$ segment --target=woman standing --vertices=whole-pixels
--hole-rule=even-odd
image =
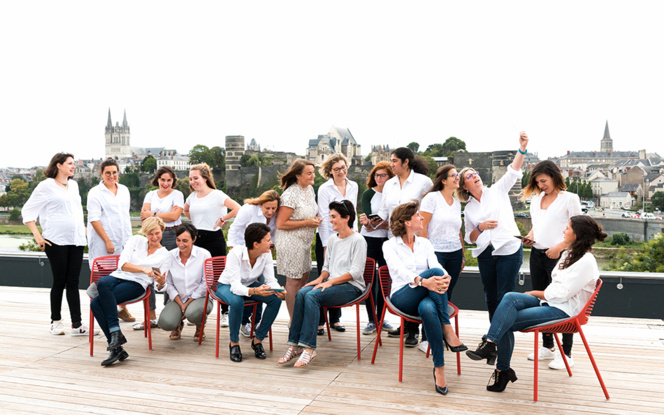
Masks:
[[[284,191],[281,197],[281,206],[277,214],[276,226],[277,272],[287,277],[286,286],[286,302],[290,317],[292,320],[296,293],[307,283],[311,266],[311,246],[314,236],[314,229],[320,225],[322,219],[317,216],[318,209],[313,188],[315,177],[315,164],[301,158],[292,163],[288,170],[281,178],[281,187]]]
[[[318,273],[319,276],[323,269],[325,257],[325,253],[330,236],[334,233],[331,225],[329,221],[330,215],[329,204],[334,201],[349,200],[353,205],[356,211],[357,198],[358,196],[358,185],[347,178],[348,162],[344,155],[340,153],[335,153],[326,159],[322,164],[320,168],[321,175],[328,180],[319,187],[318,192],[318,216],[323,220],[317,230],[315,249]],[[328,310],[330,326],[337,331],[344,332],[345,328],[340,322],[341,312],[341,308],[334,308]],[[317,335],[324,335],[325,316],[322,309],[321,310]]]
[[[523,200],[533,195],[530,205],[530,212],[532,220],[532,228],[523,244],[531,247],[530,270],[533,290],[545,290],[552,281],[552,272],[561,255],[562,251],[568,247],[564,239],[564,230],[571,217],[582,214],[579,197],[575,194],[566,191],[566,186],[560,170],[552,161],[546,160],[537,164],[532,171],[529,182],[523,192]],[[565,369],[564,361],[559,351],[554,353],[553,335],[549,333],[542,333],[543,342],[539,352],[539,360],[553,360],[548,366],[552,369]],[[573,340],[573,334],[567,332],[563,336],[563,350],[570,366],[574,365],[571,355]],[[534,361],[535,356],[532,352],[527,358]]]
[[[499,303],[507,292],[513,291],[523,257],[521,242],[513,237],[519,234],[509,197],[510,190],[522,175],[521,169],[529,139],[525,132],[521,132],[519,139],[519,148],[512,163],[503,177],[490,188],[484,186],[480,175],[471,168],[464,168],[460,174],[460,188],[456,190],[458,200],[467,203],[464,213],[465,221],[465,240],[469,243],[474,243],[478,246],[472,250],[472,255],[477,258],[490,321]]]
[[[82,324],[78,286],[84,248],[86,244],[85,229],[81,199],[76,181],[70,179],[74,176],[75,166],[73,155],[68,153],[55,154],[43,174],[48,178],[38,184],[23,207],[22,212],[23,221],[31,231],[41,251],[45,251],[51,267],[53,278],[53,285],[50,293],[51,311],[50,334],[63,335],[65,331],[61,315],[62,298],[65,287],[72,322],[71,336],[88,336],[88,328]],[[35,223],[38,218],[43,231],[43,236]]]
[[[376,263],[378,268],[386,264],[382,249],[383,243],[387,241],[388,230],[379,227],[375,229],[370,222],[369,217],[376,214],[380,208],[383,194],[383,189],[386,182],[394,176],[389,162],[379,162],[374,166],[369,175],[367,181],[367,190],[363,193],[361,202],[362,212],[358,220],[362,226],[360,234],[363,235],[367,244],[367,256],[373,259]],[[368,335],[376,332],[376,322],[374,320],[374,312],[377,317],[382,311],[384,303],[384,299],[380,291],[380,285],[375,276],[372,288],[372,296],[377,310],[371,310],[371,305],[370,301],[365,301],[369,322],[362,332],[363,334]],[[383,321],[383,329],[390,330],[394,329],[388,322]]]
[[[163,166],[157,170],[151,184],[159,188],[146,193],[140,216],[142,221],[149,217],[156,216],[163,220],[165,225],[165,230],[162,239],[162,245],[170,251],[177,248],[176,239],[176,228],[182,223],[180,218],[184,208],[184,198],[182,192],[173,188],[178,180],[175,171],[169,166]]]
[[[184,208],[184,215],[191,219],[193,225],[197,228],[199,235],[195,244],[209,252],[212,257],[221,256],[226,256],[226,242],[221,228],[228,220],[235,217],[241,206],[221,191],[216,189],[211,170],[205,162],[191,167],[189,175],[191,193],[187,199]],[[228,326],[228,305],[222,305],[222,318],[220,324],[223,328]]]

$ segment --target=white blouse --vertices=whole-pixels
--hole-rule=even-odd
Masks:
[[[281,288],[277,280],[274,275],[273,261],[271,252],[265,253],[258,257],[253,267],[251,267],[248,250],[246,246],[238,247],[230,251],[227,256],[225,268],[219,279],[219,284],[230,285],[232,293],[241,296],[249,296],[249,290],[248,286],[257,281],[262,274],[264,283],[271,288]]]
[[[520,234],[514,218],[513,211],[509,197],[509,192],[516,182],[522,175],[521,170],[514,170],[510,165],[504,175],[494,184],[489,188],[484,186],[480,203],[471,195],[464,211],[465,225],[465,241],[471,244],[470,233],[481,223],[488,220],[498,220],[497,228],[484,230],[475,242],[477,247],[471,250],[473,257],[478,257],[491,243],[494,247],[493,256],[510,255],[518,251],[522,242],[514,237]]]
[[[23,207],[21,212],[24,224],[38,219],[43,231],[42,236],[50,242],[59,245],[70,245],[83,246],[87,244],[85,232],[84,216],[77,182],[69,179],[67,188],[63,188],[57,184],[53,178],[48,178],[38,184]]]
[[[150,203],[150,212],[161,213],[168,213],[172,211],[175,206],[182,208],[184,208],[184,197],[181,191],[177,190],[174,190],[168,195],[163,198],[159,198],[158,193],[158,188],[147,193],[144,199],[144,204]],[[179,216],[176,221],[170,222],[165,222],[165,226],[168,228],[177,226],[182,223]]]
[[[189,211],[192,223],[198,230],[214,231],[215,224],[219,219],[227,214],[227,208],[223,205],[228,197],[223,191],[215,189],[206,196],[201,198],[198,197],[198,191],[192,192],[185,201],[189,206]]]
[[[373,192],[370,201],[370,214],[377,214],[380,208],[383,194],[372,189],[368,190],[369,191]],[[365,237],[380,238],[387,238],[388,234],[388,229],[377,229],[370,232],[366,230],[367,227],[371,227],[370,223],[369,225],[362,226],[360,233]],[[363,213],[367,214],[367,210],[364,205],[362,207]],[[364,193],[362,203],[365,204]]]
[[[533,237],[535,242],[534,247],[538,249],[546,250],[555,246],[562,242],[564,238],[563,232],[570,218],[573,216],[582,214],[580,200],[578,195],[565,191],[561,191],[547,209],[541,209],[541,201],[544,194],[543,192],[532,197],[530,206],[530,210],[532,221]]]
[[[462,249],[462,247],[459,235],[462,223],[461,216],[461,206],[458,200],[454,198],[452,205],[449,205],[439,190],[428,194],[423,198],[420,211],[428,213],[432,215],[427,228],[427,237],[437,252],[454,252]]]
[[[432,268],[441,268],[447,274],[440,263],[439,263],[432,245],[427,239],[415,236],[415,243],[412,251],[404,242],[401,236],[391,238],[382,245],[383,252],[390,274],[392,281],[391,295],[409,283],[412,288],[416,287],[413,284],[416,277],[425,271]]]
[[[334,201],[350,200],[357,213],[358,186],[357,183],[346,178],[346,195],[342,196],[331,177],[327,182],[323,183],[318,190],[318,216],[323,219],[317,230],[322,242],[323,247],[327,247],[330,236],[334,233],[330,221],[330,213],[329,204]],[[357,217],[355,219],[353,230],[357,230]]]
[[[89,253],[88,257],[90,266],[97,257],[108,255],[104,241],[97,233],[92,226],[92,222],[99,221],[105,232],[111,241],[115,249],[114,254],[120,255],[126,242],[132,235],[132,230],[130,218],[130,194],[128,188],[121,184],[117,184],[117,193],[115,196],[102,182],[89,191],[87,200],[88,220],[87,231],[89,247]]]
[[[155,281],[152,278],[141,272],[136,273],[124,271],[121,269],[126,262],[136,266],[146,268],[158,267],[161,273],[167,272],[170,265],[171,257],[168,250],[163,246],[155,251],[154,253],[148,256],[148,241],[146,237],[142,235],[135,235],[129,238],[119,259],[118,269],[111,274],[114,277],[119,279],[137,282],[145,289]]]
[[[571,317],[575,316],[582,311],[595,289],[597,280],[599,277],[599,271],[597,263],[593,255],[589,252],[585,253],[579,260],[568,268],[563,270],[559,269],[559,266],[567,256],[569,252],[565,250],[552,272],[552,281],[544,291],[544,298],[541,302],[546,303],[563,311]]]
[[[267,219],[264,215],[260,205],[244,204],[239,210],[237,215],[229,227],[227,246],[231,247],[245,245],[245,240],[244,236],[247,226],[253,223],[259,223],[266,224],[270,229],[270,234],[273,242],[275,241],[276,223],[277,212],[273,215],[267,223]]]
[[[207,287],[204,274],[204,266],[205,260],[211,257],[207,250],[194,245],[190,256],[185,264],[181,264],[180,252],[177,248],[170,251],[170,265],[166,277],[166,290],[171,300],[173,300],[179,295],[182,302],[187,302],[190,298],[195,299],[204,298],[207,293]]]
[[[394,176],[386,182],[383,188],[383,193],[381,206],[377,214],[384,220],[388,220],[393,210],[401,204],[416,200],[420,203],[425,193],[430,190],[433,184],[429,177],[415,172],[412,169],[409,176],[404,183],[402,188],[398,176]],[[391,230],[388,230],[389,237],[393,236]]]

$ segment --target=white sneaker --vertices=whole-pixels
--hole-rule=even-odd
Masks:
[[[62,320],[56,320],[58,321],[53,321],[50,326],[50,333],[54,335],[63,335],[65,334],[64,329],[64,327],[62,323]]]
[[[228,319],[228,313],[222,313],[222,315],[220,323],[220,327],[227,327],[229,326]]]
[[[240,327],[240,333],[245,337],[250,337],[251,333],[251,321]]]
[[[427,353],[428,348],[429,346],[429,344],[427,340],[424,340],[420,342],[418,346],[419,350],[423,352],[423,353]],[[431,355],[433,354],[431,353],[430,353]]]
[[[72,327],[71,331],[71,335],[74,336],[88,336],[89,334],[89,330],[86,326],[82,325],[78,328],[74,328]],[[99,334],[99,330],[95,329],[94,332],[94,336],[100,335]]]
[[[564,361],[562,357],[562,354],[558,351],[555,352],[555,357],[553,361],[549,363],[549,367],[550,369],[559,370],[564,370],[566,369]],[[574,362],[571,356],[567,356],[567,361],[570,367],[574,367]]]
[[[538,360],[540,361],[545,360],[553,360],[555,357],[557,352],[552,351],[549,349],[545,347],[540,347]],[[535,356],[534,352],[528,355],[527,359],[533,361],[535,360]]]

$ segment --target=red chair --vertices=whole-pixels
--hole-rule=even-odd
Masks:
[[[98,282],[100,278],[109,275],[118,268],[119,255],[97,257],[93,262],[91,269],[91,273],[90,284]],[[152,350],[151,331],[149,315],[149,301],[150,287],[148,286],[144,294],[137,298],[118,305],[126,306],[126,305],[143,301],[144,307],[144,321],[148,324],[145,324],[144,336],[148,338],[149,350]],[[90,356],[93,356],[94,342],[94,316],[92,310],[90,309],[89,337],[90,349]]]
[[[610,399],[608,392],[581,327],[587,323],[591,314],[599,291],[602,284],[602,280],[598,278],[595,290],[582,311],[577,315],[571,318],[563,319],[526,328],[520,332],[533,332],[535,337],[534,346],[535,353],[534,366],[534,401],[538,400],[538,348],[539,333],[550,333],[554,334],[555,339],[564,361],[568,373],[571,378],[572,373],[558,336],[558,333],[578,333],[581,337],[599,382],[603,390],[606,400]]]
[[[422,321],[420,317],[409,315],[397,308],[390,300],[389,294],[391,290],[392,280],[387,266],[383,266],[379,268],[379,277],[383,296],[385,301],[377,334],[378,338],[380,337],[382,326],[387,311],[400,317],[400,337],[399,360],[399,382],[402,382],[403,360],[404,338],[404,322],[408,321],[420,324]],[[455,318],[455,329],[457,336],[459,335],[458,321],[458,308],[451,303],[448,303],[448,311],[450,318]],[[371,363],[374,364],[379,344],[380,343],[376,342]],[[460,362],[460,353],[457,353],[457,373],[461,375]],[[430,352],[427,351],[427,358]]]
[[[225,268],[226,256],[219,256],[206,259],[204,266],[204,272],[207,288],[207,292],[204,310],[206,310],[210,297],[217,301],[216,347],[216,357],[219,357],[220,322],[221,318],[221,304],[227,304],[216,295],[218,280]],[[250,338],[253,338],[256,309],[257,305],[263,304],[245,297],[245,306],[253,306]],[[204,312],[201,327],[201,333],[199,339],[199,346],[202,342],[207,315]],[[269,340],[270,351],[273,350],[272,331],[271,327],[268,334]]]
[[[338,308],[349,307],[355,305],[356,307],[357,333],[357,338],[358,360],[361,360],[360,328],[360,318],[359,314],[360,302],[367,300],[369,298],[373,314],[374,322],[377,321],[375,313],[375,306],[373,298],[370,294],[375,273],[375,260],[371,258],[367,258],[363,275],[365,283],[365,290],[356,298],[345,304],[337,306],[324,306],[322,307],[325,318],[328,336],[328,340],[331,341],[331,334],[327,310],[331,308]],[[380,337],[378,337],[376,341],[380,342]]]

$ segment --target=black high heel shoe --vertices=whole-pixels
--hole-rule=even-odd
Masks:
[[[487,364],[492,365],[495,363],[497,357],[496,346],[494,343],[490,342],[485,339],[484,338],[475,351],[467,350],[466,352],[467,356],[473,360],[480,360],[487,359]]]
[[[436,382],[436,379],[435,368],[434,366],[433,371],[434,383],[436,392],[441,393],[439,394],[446,395],[448,392],[448,388],[447,386],[443,387],[438,386]]]
[[[508,382],[514,382],[518,379],[513,369],[510,369],[503,371],[494,370],[494,372],[489,381],[490,383],[493,378],[495,383],[491,384],[487,384],[486,391],[499,392],[504,391]]]
[[[468,348],[466,345],[462,343],[461,345],[457,346],[452,346],[447,343],[447,341],[444,341],[444,344],[447,350],[452,352],[457,353],[463,352],[468,350]]]

